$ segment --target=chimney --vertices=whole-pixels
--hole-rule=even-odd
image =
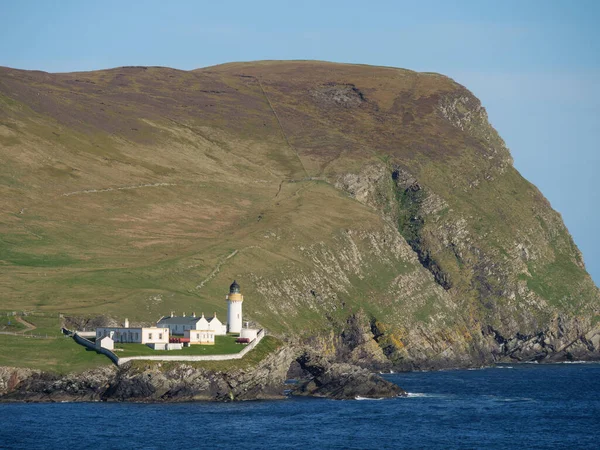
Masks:
[[[185,311],[184,313],[183,311],[182,317],[186,317]]]
[[[192,314],[193,319],[194,318],[196,317],[196,313],[194,311]]]
[[[202,311],[201,317],[204,318],[204,314]]]
[[[129,322],[128,318],[125,318],[124,323],[124,328],[129,328]]]
[[[174,317],[174,313],[175,312],[171,311],[170,316],[171,318]]]
[[[216,318],[217,317],[217,313],[215,311],[213,317]]]

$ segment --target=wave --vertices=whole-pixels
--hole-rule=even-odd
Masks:
[[[371,398],[365,397],[357,396],[356,395],[355,400],[366,400],[375,401],[384,400],[384,398]]]
[[[487,396],[483,396],[490,400],[494,402],[500,402],[504,403],[509,402],[532,402],[536,401],[535,399],[526,397],[502,397],[491,395]]]
[[[436,398],[441,399],[455,397],[454,395],[446,394],[440,394],[420,393],[412,393],[411,392],[407,393],[407,398]]]
[[[596,364],[599,362],[595,361],[582,361],[579,360],[575,361],[564,361],[556,362],[556,364]]]
[[[411,392],[407,393],[407,397],[411,398],[412,397],[427,397],[428,395],[424,393],[409,393]]]

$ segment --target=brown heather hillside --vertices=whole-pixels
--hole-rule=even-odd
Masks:
[[[490,123],[480,102],[465,88],[441,75],[391,68],[312,62],[264,62],[227,64],[188,72],[158,67],[126,67],[94,72],[57,74],[0,68],[0,310],[32,309],[86,316],[103,314],[138,321],[151,321],[172,310],[225,314],[224,294],[232,278],[238,278],[246,298],[244,314],[287,340],[308,342],[327,355],[367,365],[395,365],[402,368],[470,365],[510,359],[597,358],[600,347],[600,297],[563,222],[540,192],[513,168],[510,153]]]

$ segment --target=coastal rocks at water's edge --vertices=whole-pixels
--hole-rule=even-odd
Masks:
[[[62,375],[54,373],[35,370],[6,367],[0,367],[0,401],[49,402],[74,401],[95,401],[100,400],[101,394],[108,386],[109,382],[118,370],[114,367],[110,366],[80,373]]]
[[[372,373],[366,369],[348,363],[336,363],[332,364],[315,354],[306,352],[296,360],[300,368],[308,377],[303,377],[306,381],[300,383],[300,387],[293,392],[297,395],[305,395],[338,399],[344,399],[360,397],[375,398],[398,396],[403,396],[407,393],[396,385]]]
[[[406,394],[401,388],[377,375],[372,371],[427,370],[466,367],[479,367],[501,362],[537,361],[541,363],[575,360],[600,360],[600,332],[589,329],[588,324],[557,318],[546,330],[530,335],[520,333],[506,335],[492,326],[487,326],[477,333],[471,333],[469,342],[450,336],[427,334],[427,329],[419,328],[411,336],[413,348],[399,350],[393,345],[394,339],[378,322],[363,311],[357,311],[339,326],[340,332],[294,342],[282,343],[257,363],[223,364],[217,361],[213,364],[147,361],[134,361],[119,367],[108,366],[84,372],[63,375],[24,368],[0,367],[0,401],[35,402],[88,401],[166,402],[199,401],[237,401],[263,399],[280,399],[293,395],[341,399],[398,397]],[[437,351],[437,356],[427,355]],[[297,380],[290,385],[289,379]]]
[[[138,362],[134,365],[129,363],[121,367],[107,367],[76,374],[60,375],[46,372],[6,367],[0,367],[0,401],[49,402],[74,401],[121,401],[144,402],[218,401],[236,401],[266,399],[283,399],[287,393],[341,399],[352,399],[358,396],[375,398],[394,397],[405,393],[400,388],[363,368],[348,364],[337,364],[315,356],[309,356],[304,349],[287,346],[279,349],[253,367],[222,370],[181,363]],[[290,367],[299,367],[302,374],[296,385],[285,384],[290,372]]]

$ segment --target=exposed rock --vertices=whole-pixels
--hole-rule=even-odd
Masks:
[[[114,318],[103,315],[88,317],[70,315],[68,316],[64,316],[63,320],[64,324],[63,326],[68,329],[79,330],[93,330],[97,327],[110,327],[121,326]]]
[[[307,357],[308,352],[289,346],[283,346],[252,368],[232,368],[226,371],[205,368],[200,365],[181,363],[138,362],[134,365],[130,363],[120,368],[110,367],[92,370],[79,374],[60,375],[46,372],[0,367],[0,401],[52,402],[65,401],[95,401],[174,402],[203,400],[208,401],[234,401],[284,398],[290,386],[285,384],[292,364],[298,369],[297,374],[303,380],[296,390],[303,395],[321,396],[340,399],[358,396],[379,398],[399,395],[404,392],[393,384],[355,365],[332,363],[324,358],[316,356]]]
[[[234,369],[224,372],[210,370],[192,364],[178,363],[150,363],[134,366],[130,364],[123,367],[102,395],[102,400],[113,401],[173,401],[212,400],[221,401],[283,398],[284,384],[289,367],[294,357],[294,351],[289,347],[284,347],[268,357],[255,367],[247,369]]]
[[[34,370],[23,368],[8,367],[4,367],[0,366],[0,396],[12,391],[23,381],[41,372],[38,370]]]
[[[304,382],[294,391],[294,395],[307,395],[339,399],[353,399],[357,397],[372,398],[385,398],[406,395],[406,392],[393,383],[389,382],[381,377],[370,372],[366,369],[349,364],[341,363],[330,363],[321,357],[314,354],[306,353],[297,360],[301,367],[313,377],[309,380]]]
[[[325,104],[331,104],[348,108],[356,107],[366,101],[363,93],[353,84],[344,84],[328,83],[311,91],[312,97],[319,102]]]
[[[45,270],[46,264],[21,266],[21,257],[8,262],[3,300],[11,309],[21,303],[20,295],[33,280],[44,280],[32,301],[53,310],[61,309],[73,286],[64,279],[77,279],[82,311],[101,303],[114,318],[125,305],[129,311],[142,305],[138,320],[153,320],[165,312],[166,302],[209,305],[197,292],[217,292],[216,284],[233,274],[248,285],[248,316],[300,347],[309,346],[330,364],[349,363],[365,368],[429,369],[486,365],[498,361],[593,359],[599,357],[600,293],[585,270],[584,260],[560,218],[540,192],[517,172],[504,142],[488,121],[486,111],[471,92],[444,76],[388,68],[309,62],[263,62],[220,66],[189,73],[163,68],[116,70],[85,74],[48,74],[0,68],[0,95],[10,100],[2,110],[5,138],[12,143],[2,162],[14,180],[6,211],[27,212],[6,218],[8,229],[27,229],[31,254],[53,255],[61,270]],[[273,365],[226,374],[204,371],[194,366],[128,367],[116,372],[101,395],[108,399],[239,399],[281,394],[280,382],[288,366],[284,357]],[[9,384],[40,393],[55,386],[85,398],[88,387],[49,376],[22,373]],[[90,269],[123,281],[98,288],[97,278],[82,275],[75,263],[83,258]],[[67,317],[68,329],[117,324],[109,316],[92,321]],[[7,254],[21,254],[22,241],[7,242]],[[119,205],[114,195],[145,192]],[[313,377],[298,363],[292,364],[300,375]],[[137,295],[129,290],[142,281],[148,281]],[[234,250],[231,235],[244,227]],[[29,213],[31,200],[36,204],[35,220]]]
[[[114,366],[87,371],[80,374],[70,374],[62,376],[57,374],[38,371],[31,371],[22,374],[18,381],[12,385],[12,389],[7,389],[0,397],[1,401],[45,401],[49,402],[70,401],[92,401],[99,400],[102,392],[108,387],[108,383],[118,370]],[[0,372],[5,368],[0,368]]]

